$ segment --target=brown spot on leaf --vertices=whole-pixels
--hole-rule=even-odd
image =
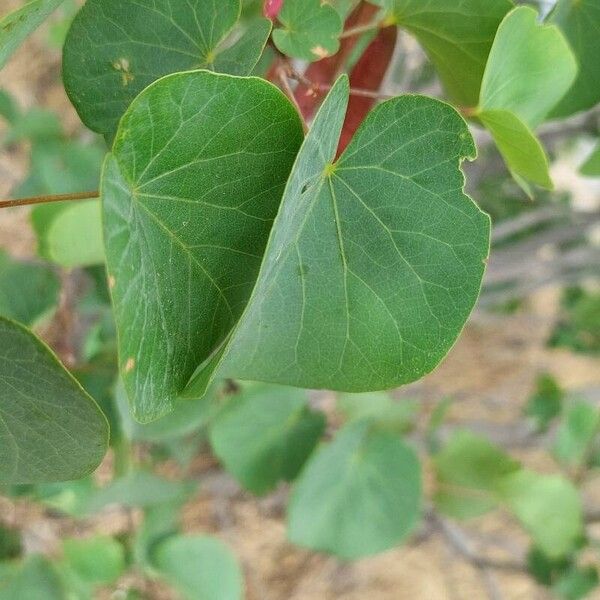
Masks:
[[[125,374],[129,373],[134,369],[135,365],[135,358],[131,357],[127,359],[124,370]]]

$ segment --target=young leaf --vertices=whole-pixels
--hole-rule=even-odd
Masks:
[[[65,369],[47,347],[23,326],[0,317],[0,345],[2,356],[0,363],[0,410],[2,417],[0,428],[0,484],[32,483],[80,478],[96,468],[106,453],[109,433],[107,421],[96,404]]]
[[[63,267],[70,268],[95,265],[104,263],[105,258],[102,232],[100,203],[95,200],[73,204],[59,211],[52,219],[45,236],[44,245],[45,256],[53,262]]]
[[[455,0],[438,0],[426,2],[422,0],[371,0],[376,4],[387,8],[391,20],[411,32],[423,46],[438,72],[451,99],[459,105],[469,107],[477,104],[486,61],[499,25],[503,18],[513,7],[511,0],[463,0],[459,3]]]
[[[546,431],[551,421],[560,414],[564,397],[564,392],[553,377],[547,373],[543,373],[537,377],[535,391],[529,399],[524,411],[526,415],[534,419],[539,430]]]
[[[580,111],[590,109],[600,101],[600,87],[597,83],[600,79],[600,62],[598,58],[600,51],[600,6],[596,0],[558,0],[555,8],[548,18],[549,22],[556,24],[565,35],[574,53],[579,65],[578,77],[566,95],[552,111],[552,117],[565,117]]]
[[[57,307],[60,288],[60,282],[54,270],[46,266],[16,260],[0,249],[0,315],[16,320],[30,326],[43,317],[48,315]]]
[[[201,68],[215,70],[226,69],[237,75],[250,73],[260,57],[270,32],[271,23],[263,19],[254,23],[232,47],[229,43],[229,37],[240,16],[240,0],[194,0],[174,3],[170,0],[142,0],[135,2],[124,2],[120,0],[88,0],[75,18],[65,42],[63,61],[63,76],[66,90],[84,123],[93,130],[103,134],[109,139],[113,138],[120,118],[136,96],[151,83],[167,74]]]
[[[263,494],[269,491],[281,480],[291,481],[295,478],[321,437],[325,427],[325,420],[322,414],[310,410],[307,405],[306,392],[298,389],[264,385],[247,386],[239,395],[231,399],[225,409],[219,413],[211,427],[210,437],[213,450],[228,470],[248,489],[256,494]]]
[[[593,440],[600,432],[600,412],[595,407],[584,401],[580,401],[575,403],[566,410],[558,430],[554,446],[554,454],[562,463],[578,466],[583,466],[588,456]]]
[[[600,146],[598,146],[587,159],[580,169],[581,174],[588,177],[600,177]]]
[[[496,507],[498,501],[495,495],[495,490],[498,483],[504,477],[519,470],[521,465],[485,439],[467,431],[458,431],[443,449],[434,457],[434,465],[437,479],[436,504],[440,510],[451,516],[458,518],[469,518],[483,514]]]
[[[284,2],[283,7],[279,13],[278,18],[283,27],[273,30],[273,41],[281,52],[293,57],[309,61],[315,61],[334,54],[339,48],[339,36],[342,31],[343,24],[340,14],[329,4],[320,0],[295,0]]]
[[[69,569],[73,571],[78,578],[89,584],[110,584],[116,581],[125,569],[125,553],[122,544],[109,536],[97,536],[87,539],[67,539],[64,543],[64,555]]]
[[[386,550],[399,543],[412,531],[420,514],[421,496],[421,477],[419,461],[414,451],[395,434],[375,429],[368,419],[349,424],[339,432],[333,442],[316,453],[306,466],[294,489],[289,508],[288,522],[290,539],[293,543],[313,549],[332,553],[344,559],[354,559]]]
[[[241,570],[235,558],[227,547],[217,539],[199,535],[185,536],[180,535],[169,538],[157,547],[154,562],[156,568],[189,600],[242,600],[244,584]]]
[[[522,469],[502,479],[498,486],[499,497],[505,502],[523,526],[532,536],[536,545],[550,558],[564,556],[573,550],[583,531],[582,506],[577,490],[569,480],[559,476],[542,475]]]
[[[168,76],[149,87],[135,100],[121,122],[112,154],[107,158],[102,185],[107,262],[119,334],[121,374],[136,418],[145,423],[171,411],[174,401],[197,368],[221,344],[239,318],[252,289],[287,177],[302,139],[302,129],[297,112],[281,92],[265,80],[246,79],[200,71]]]
[[[456,340],[478,296],[488,250],[489,219],[463,192],[464,177],[458,165],[475,151],[466,124],[450,106],[429,98],[409,95],[384,102],[372,111],[342,156],[333,163],[348,99],[348,79],[341,77],[323,104],[303,145],[286,188],[252,296],[224,351],[218,373],[222,376],[273,382],[301,387],[360,392],[387,389],[415,380],[435,368]],[[199,391],[193,380],[189,390]],[[204,370],[215,368],[215,361]]]
[[[43,22],[64,0],[33,0],[20,8],[0,19],[0,69],[4,66],[10,56],[31,33],[40,26]]]
[[[530,128],[535,128],[542,122],[550,111],[565,94],[572,84],[577,74],[577,62],[567,42],[557,26],[539,24],[537,11],[529,7],[522,6],[511,11],[502,22],[499,28],[490,53],[482,83],[479,107],[481,111],[499,110],[511,112]]]
[[[552,189],[553,185],[549,172],[549,163],[547,155],[541,143],[532,131],[520,118],[510,111],[500,110],[487,110],[479,113],[478,117],[491,134],[497,147],[513,176],[522,178],[527,182],[532,182],[546,189]]]

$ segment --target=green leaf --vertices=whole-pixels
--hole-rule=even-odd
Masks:
[[[600,580],[596,566],[588,566],[586,567],[575,567],[560,577],[560,578],[553,587],[553,591],[557,596],[566,600],[579,600],[584,598],[599,585]]]
[[[593,441],[600,431],[600,412],[593,406],[583,401],[579,401],[568,407],[558,429],[553,450],[556,457],[562,462],[569,465],[581,466],[585,463]]]
[[[532,536],[536,545],[550,558],[566,555],[574,549],[583,531],[582,508],[577,489],[565,477],[539,474],[522,469],[502,479],[498,486],[499,497],[505,502],[523,526]]]
[[[347,18],[354,9],[358,3],[358,0],[324,0],[324,2],[332,6],[338,13],[343,21]]]
[[[438,364],[456,340],[478,296],[488,250],[489,220],[463,192],[464,177],[459,167],[461,160],[475,152],[466,124],[451,107],[434,99],[407,95],[380,104],[368,117],[341,157],[333,163],[348,99],[348,79],[339,79],[318,114],[300,152],[284,194],[254,290],[243,315],[222,352],[190,385],[190,393],[200,391],[205,373],[216,367],[220,376],[350,392],[373,391],[395,387],[422,377]]]
[[[509,169],[515,178],[521,178],[536,184],[546,189],[553,189],[553,184],[550,176],[548,158],[542,144],[528,126],[514,114],[508,111],[498,110],[489,110],[477,114],[481,121],[490,132]],[[531,195],[525,185],[524,190]]]
[[[288,536],[293,543],[316,550],[329,552],[345,559],[354,559],[384,551],[400,543],[413,529],[420,515],[421,499],[421,475],[419,462],[415,452],[395,434],[374,428],[368,419],[349,424],[338,433],[333,442],[319,450],[308,462],[295,486],[289,507],[288,522]]]
[[[231,399],[225,408],[219,413],[210,429],[210,439],[214,452],[224,464],[226,469],[248,489],[256,494],[263,494],[273,489],[280,480],[293,481],[318,442],[325,428],[325,419],[322,413],[311,411],[307,405],[307,394],[304,390],[259,384],[245,387],[241,393]]]
[[[291,2],[285,2],[277,18],[283,27],[273,30],[273,40],[278,49],[289,56],[309,61],[315,61],[336,53],[339,48],[339,39],[343,26],[342,18],[336,9],[329,4],[320,0],[295,0]]]
[[[121,575],[125,568],[125,554],[123,546],[116,540],[107,536],[98,535],[87,539],[66,539],[63,546],[65,559],[68,566],[80,579],[89,584],[102,584],[107,585],[115,582]]]
[[[155,566],[188,600],[241,600],[243,595],[243,577],[239,565],[229,549],[217,539],[204,536],[174,536],[158,546],[155,556]]]
[[[0,365],[0,484],[32,483],[80,478],[96,468],[106,453],[109,433],[107,421],[97,406],[45,345],[23,326],[0,317],[0,346],[2,354]]]
[[[101,213],[100,203],[95,200],[80,202],[64,208],[52,219],[46,234],[44,249],[46,258],[63,267],[70,268],[102,264],[105,259],[104,248],[102,236]]]
[[[371,0],[376,4],[385,7],[390,14],[388,21],[395,22],[412,33],[423,46],[434,65],[451,99],[458,105],[471,107],[477,104],[486,61],[499,25],[503,18],[514,5],[510,0],[463,0],[459,3],[455,0],[437,0],[433,2],[423,2],[423,0]]]
[[[17,320],[30,326],[51,313],[57,307],[60,288],[60,281],[55,272],[47,266],[12,259],[8,254],[0,249],[0,315]]]
[[[600,146],[598,146],[590,155],[580,169],[580,173],[585,176],[590,177],[600,177]]]
[[[109,139],[113,138],[120,118],[136,96],[151,83],[168,74],[202,68],[214,70],[226,69],[234,74],[249,74],[258,61],[270,32],[270,24],[266,19],[256,22],[237,41],[231,35],[240,15],[240,0],[195,0],[175,3],[170,0],[141,0],[137,2],[123,2],[119,0],[88,0],[75,18],[67,36],[64,50],[63,75],[66,90],[84,123],[93,130],[103,134]]]
[[[495,493],[496,486],[506,475],[516,472],[520,469],[520,464],[485,439],[467,431],[457,431],[448,443],[434,458],[434,464],[437,480],[437,487],[435,501],[439,509],[449,515],[458,518],[469,518],[483,514],[496,507],[498,502]]]
[[[522,6],[511,11],[502,21],[493,44],[486,67],[481,89],[479,107],[481,111],[510,111],[531,129],[537,127],[569,89],[577,75],[577,62],[567,42],[557,26],[551,25],[543,25],[538,22],[538,13],[530,7]]]
[[[560,414],[564,397],[564,393],[556,381],[550,374],[545,373],[538,376],[535,391],[529,399],[524,411],[526,415],[534,419],[539,431],[546,431],[552,420]]]
[[[136,419],[146,423],[167,413],[197,367],[221,344],[243,311],[259,269],[262,256],[289,172],[303,135],[298,113],[284,95],[267,81],[251,78],[246,79],[200,71],[171,75],[150,86],[134,102],[122,120],[112,153],[106,161],[102,187],[107,260],[120,344],[121,373]]]
[[[348,420],[356,420],[364,418],[373,418],[380,427],[401,433],[409,432],[414,426],[418,405],[414,400],[404,399],[396,401],[388,393],[380,392],[373,392],[360,394],[341,394],[337,400],[337,408]]]
[[[31,33],[40,26],[47,17],[61,4],[63,0],[33,0],[15,11],[12,12],[0,19],[0,68],[2,68],[12,54]]]
[[[52,600],[67,600],[67,595],[57,573],[51,563],[40,555],[31,555],[12,575],[0,577],[0,600]]]
[[[600,27],[600,7],[596,0],[558,0],[556,7],[550,15],[548,20],[558,26],[564,34],[570,44],[579,65],[578,77],[566,95],[552,112],[552,117],[565,117],[580,111],[590,109],[600,101],[600,88],[597,83],[600,79],[600,62],[598,58],[600,51],[599,31]]]
[[[113,480],[107,485],[96,492],[88,505],[88,511],[92,513],[97,512],[106,507],[114,504],[134,508],[145,508],[176,501],[187,496],[195,489],[196,485],[192,482],[183,482],[171,481],[155,475],[150,472],[136,470],[121,478]]]

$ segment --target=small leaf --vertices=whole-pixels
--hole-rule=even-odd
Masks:
[[[105,258],[104,247],[102,236],[101,211],[100,203],[96,200],[73,204],[61,210],[52,219],[47,231],[44,246],[45,256],[51,261],[63,267],[70,268],[88,266],[104,263]]]
[[[273,31],[273,40],[278,49],[289,56],[309,61],[319,60],[336,53],[339,48],[339,35],[341,34],[343,25],[341,17],[335,9],[327,3],[320,0],[287,0],[278,15],[279,22],[284,26]]]
[[[600,7],[596,0],[558,0],[556,6],[550,15],[548,21],[557,25],[561,30],[570,44],[579,65],[578,77],[566,95],[552,112],[552,117],[566,117],[580,111],[590,109],[600,101],[600,88],[597,84],[600,79],[600,62],[598,58],[600,51],[600,41],[598,33],[600,29]]]
[[[83,476],[97,467],[106,452],[109,434],[107,421],[94,401],[84,391],[45,345],[23,326],[0,317],[0,345],[2,356],[0,363],[0,410],[2,414],[2,424],[0,428],[0,484],[30,483],[75,479]]]
[[[58,304],[60,288],[60,282],[55,272],[47,266],[12,259],[8,254],[0,249],[0,315],[17,320],[29,326],[33,325],[42,318],[50,315]]]
[[[594,566],[588,566],[586,567],[575,567],[570,570],[561,576],[553,587],[553,592],[560,598],[567,600],[580,600],[588,596],[600,583],[600,579],[598,573],[598,569]]]
[[[580,169],[580,173],[585,176],[590,177],[600,177],[600,146],[598,146],[590,155]]]
[[[550,176],[548,158],[542,144],[528,126],[514,114],[508,111],[498,110],[487,110],[479,113],[478,117],[491,134],[511,173],[518,178],[523,178],[526,182],[530,181],[546,189],[553,189],[553,184]],[[523,189],[530,195],[527,187]]]
[[[16,568],[12,574],[0,577],[0,600],[67,600],[67,594],[57,573],[52,564],[46,559],[40,555],[35,554],[28,557],[23,564]]]
[[[588,453],[591,449],[591,445],[594,439],[600,432],[600,412],[593,406],[583,401],[579,401],[568,407],[558,429],[554,446],[554,454],[563,463],[575,466],[583,466],[588,458]]]
[[[360,394],[343,394],[338,397],[337,404],[338,409],[348,420],[357,420],[365,418],[370,418],[377,422],[379,427],[402,433],[408,432],[414,427],[418,404],[413,400],[407,399],[395,400],[386,392],[373,392]]]
[[[225,408],[219,413],[210,429],[210,437],[213,450],[228,470],[248,489],[256,494],[263,494],[273,489],[280,480],[290,481],[295,478],[321,437],[325,427],[324,415],[308,409],[306,391],[264,384],[247,386],[241,393],[231,399]]]
[[[107,585],[115,582],[125,570],[125,554],[123,546],[116,540],[110,537],[99,535],[88,539],[68,539],[64,541],[64,556],[69,569],[73,571],[78,578],[89,584],[102,584]]]
[[[520,464],[485,439],[467,431],[458,431],[441,451],[434,457],[434,464],[437,480],[437,487],[435,501],[439,509],[449,515],[458,518],[469,518],[483,514],[496,507],[498,501],[495,495],[495,490],[499,482],[508,474],[516,472],[520,469]]]
[[[459,3],[455,0],[437,0],[433,2],[423,2],[423,0],[371,0],[376,4],[386,8],[390,16],[387,22],[392,21],[411,32],[423,46],[431,60],[434,64],[449,95],[456,104],[469,107],[477,104],[486,61],[499,25],[503,18],[514,5],[510,0],[463,0]]]
[[[539,24],[537,11],[529,7],[523,6],[512,10],[501,23],[492,47],[486,67],[481,90],[479,106],[481,111],[499,110],[511,112],[525,124],[532,129],[541,124],[550,111],[567,92],[577,75],[577,62],[567,42],[557,26]]]
[[[566,479],[560,476],[542,475],[522,469],[502,479],[498,486],[499,497],[505,502],[523,526],[532,536],[536,545],[550,558],[566,555],[574,549],[583,531],[583,525],[581,501],[576,488]]]
[[[249,74],[258,61],[270,32],[270,23],[266,20],[256,21],[233,47],[230,36],[238,20],[241,8],[240,0],[173,2],[169,0],[142,0],[138,2],[124,2],[120,0],[88,0],[75,18],[67,36],[64,49],[63,75],[66,90],[84,123],[90,128],[112,140],[120,118],[136,96],[151,83],[168,74],[202,68],[214,70],[231,69],[233,74]]]
[[[560,387],[556,381],[550,374],[544,373],[537,377],[535,391],[529,399],[524,411],[526,415],[534,419],[540,431],[546,431],[552,420],[560,414],[564,397],[564,392]]]
[[[307,464],[295,486],[289,507],[288,519],[290,540],[296,544],[316,550],[329,552],[345,559],[354,559],[386,550],[400,543],[413,529],[420,515],[421,499],[421,475],[419,462],[415,452],[395,434],[375,429],[368,419],[349,424],[338,433],[333,442],[319,450]]]
[[[180,536],[171,537],[157,547],[155,555],[155,566],[173,585],[183,593],[184,597],[190,600],[242,600],[243,592],[243,576],[236,560],[229,549],[217,539],[204,536]]]
[[[40,26],[43,22],[64,0],[33,0],[15,11],[3,17],[0,21],[0,68],[2,68],[12,54],[31,33]]]
[[[245,79],[199,71],[168,76],[149,87],[136,99],[121,122],[113,150],[106,163],[102,187],[107,262],[119,335],[121,373],[136,419],[146,423],[167,413],[197,368],[223,342],[243,310],[252,289],[287,177],[302,139],[302,128],[297,112],[283,94],[270,83],[255,78]]]

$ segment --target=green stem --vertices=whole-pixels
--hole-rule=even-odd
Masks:
[[[125,476],[131,471],[132,465],[132,446],[130,440],[124,436],[120,436],[113,446],[114,460],[114,477],[119,478]]]

